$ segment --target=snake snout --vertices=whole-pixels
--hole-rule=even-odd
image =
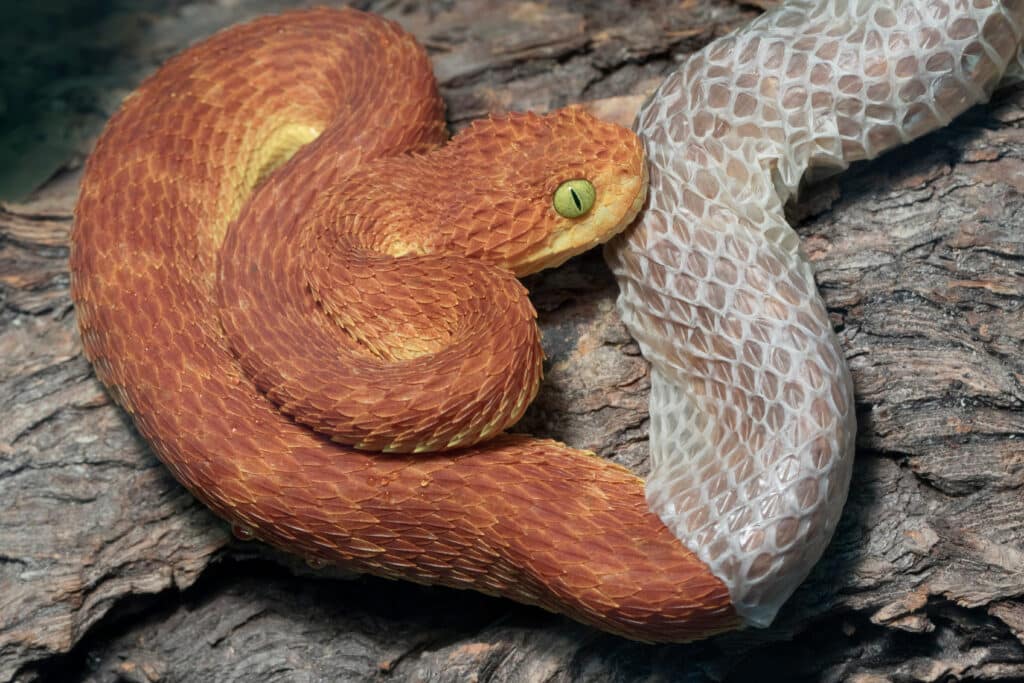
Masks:
[[[602,121],[578,106],[571,106],[545,115],[511,114],[479,123],[467,130],[465,141],[455,138],[454,145],[474,145],[474,134],[486,132],[488,138],[501,140],[501,159],[513,159],[502,173],[501,186],[506,188],[517,211],[515,217],[524,227],[516,251],[496,261],[521,276],[561,264],[572,257],[605,242],[629,226],[646,199],[648,179],[643,145],[633,132],[618,125]],[[532,226],[528,234],[524,231],[527,223]]]

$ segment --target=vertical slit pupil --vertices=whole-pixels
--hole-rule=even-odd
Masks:
[[[575,205],[577,210],[582,210],[582,202],[575,189],[576,188],[570,188],[570,194],[573,201]]]

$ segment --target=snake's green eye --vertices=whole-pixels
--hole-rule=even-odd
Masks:
[[[588,212],[593,206],[596,196],[596,191],[592,183],[584,179],[573,179],[562,183],[556,190],[553,196],[553,206],[556,212],[565,218],[576,218]]]

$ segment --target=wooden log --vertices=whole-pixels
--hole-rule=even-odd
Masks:
[[[66,256],[81,155],[28,201],[0,208],[0,645],[0,680],[190,681],[315,680],[746,680],[769,672],[784,680],[1021,680],[1024,676],[1024,90],[1018,87],[973,110],[939,133],[803,191],[791,210],[854,374],[860,432],[851,496],[834,543],[770,630],[741,632],[686,646],[644,646],[600,633],[553,614],[478,595],[314,571],[269,549],[232,540],[228,528],[175,483],[101,388],[83,356],[69,297]],[[454,129],[492,110],[554,107],[594,99],[606,110],[636,105],[684,55],[755,16],[757,9],[721,0],[615,3],[446,1],[361,3],[401,21],[432,50]],[[548,360],[544,387],[520,429],[594,450],[643,473],[647,451],[647,367],[614,310],[616,285],[596,252],[526,281],[540,314]],[[111,114],[117,99],[164,57],[218,28],[293,2],[169,4],[168,14],[141,22],[125,83],[97,85],[97,98]]]

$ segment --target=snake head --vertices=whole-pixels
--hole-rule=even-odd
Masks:
[[[445,251],[456,243],[470,245],[465,254],[512,270],[518,277],[561,264],[569,258],[602,243],[628,227],[646,199],[647,175],[643,147],[636,135],[623,127],[599,120],[576,105],[544,115],[515,113],[481,119],[453,138],[445,153],[471,165],[458,181],[463,190],[458,201],[449,206],[445,223],[455,227]]]

